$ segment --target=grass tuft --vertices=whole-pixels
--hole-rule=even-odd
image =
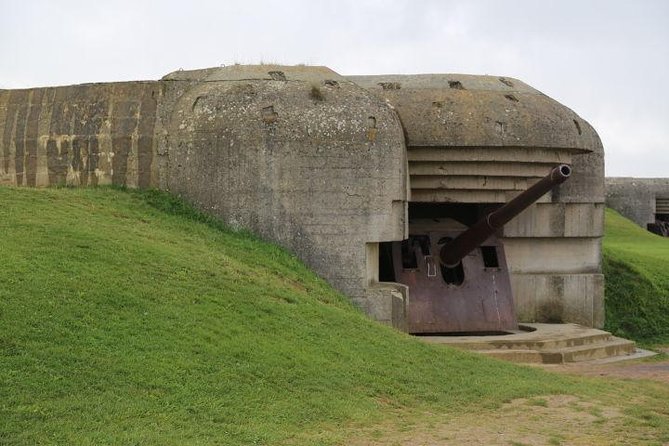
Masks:
[[[310,91],[309,95],[312,100],[320,102],[325,100],[325,96],[320,87],[316,85],[312,85],[310,89]]]

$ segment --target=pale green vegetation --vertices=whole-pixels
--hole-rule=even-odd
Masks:
[[[606,328],[621,336],[630,338],[645,343],[669,343],[669,239],[655,235],[639,227],[612,210],[606,210],[606,232],[603,245],[604,259],[604,270],[606,281]]]
[[[623,408],[630,415],[625,430],[669,442],[669,389],[650,383],[612,384],[597,380],[571,378],[430,345],[370,321],[287,252],[246,234],[234,233],[165,194],[108,189],[0,189],[0,445],[65,444],[113,444],[322,445],[340,444],[373,426],[400,419],[404,426],[429,416],[443,417],[494,409],[515,398],[567,394],[600,399]]]

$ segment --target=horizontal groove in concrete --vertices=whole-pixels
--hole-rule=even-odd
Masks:
[[[515,162],[538,163],[565,163],[570,164],[572,159],[572,151],[568,149],[552,149],[522,148],[458,147],[409,147],[407,152],[409,161],[462,162]]]
[[[434,175],[438,176],[449,175],[479,176],[486,175],[500,177],[504,176],[519,177],[542,177],[549,173],[554,166],[554,163],[518,163],[510,162],[506,163],[494,162],[455,162],[411,161],[409,164],[409,172],[410,176],[419,175]]]
[[[505,203],[519,195],[522,191],[485,190],[477,189],[416,189],[411,187],[411,197],[410,201],[417,202],[446,202],[469,203]],[[552,192],[549,192],[536,201],[539,203],[551,203]]]

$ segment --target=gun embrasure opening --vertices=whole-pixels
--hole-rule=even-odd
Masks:
[[[440,250],[440,262],[447,267],[455,267],[466,255],[479,246],[488,238],[504,225],[556,186],[567,180],[571,174],[571,166],[563,164],[552,169],[550,173],[513,199],[496,210],[490,213],[446,245]]]

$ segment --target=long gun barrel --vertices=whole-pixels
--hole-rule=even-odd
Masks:
[[[470,228],[448,243],[444,245],[440,251],[440,259],[442,264],[448,267],[454,267],[468,254],[481,244],[500,228],[536,201],[555,186],[560,184],[567,180],[571,174],[571,167],[564,164],[554,168],[550,173],[525,191],[498,209],[488,214]]]

